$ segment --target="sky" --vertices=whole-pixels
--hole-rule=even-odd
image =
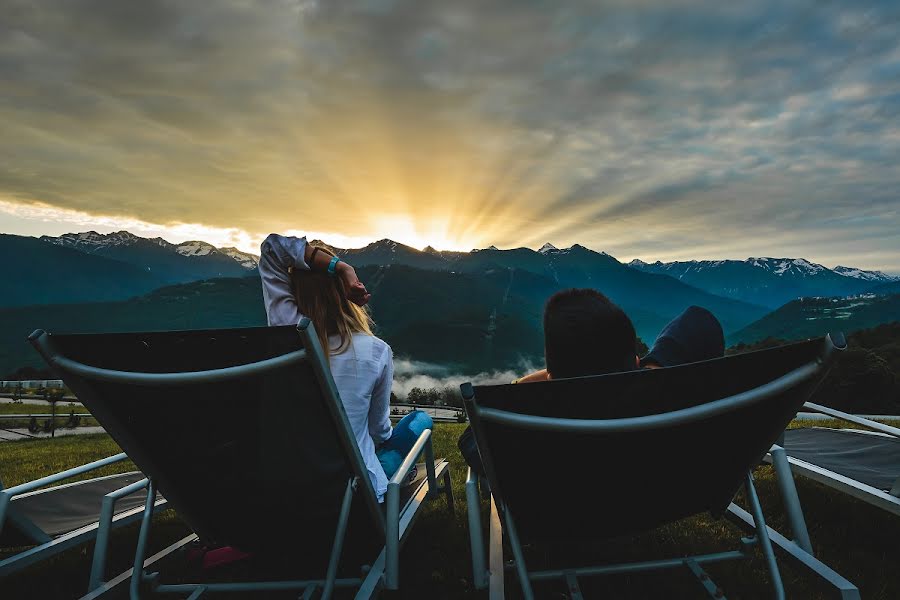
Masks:
[[[386,237],[421,248],[538,247],[548,241],[561,248],[576,243],[628,260],[722,259],[753,256],[804,257],[828,266],[845,265],[900,272],[900,2],[738,2],[671,0],[566,1],[298,0],[187,2],[155,0],[0,0],[0,231],[22,235],[124,230],[177,242],[196,238],[253,252],[268,232],[307,233],[336,245],[351,248]]]

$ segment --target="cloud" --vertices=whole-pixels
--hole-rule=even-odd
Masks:
[[[723,258],[753,245],[749,254],[800,254],[818,260],[843,251],[840,262],[900,271],[898,198],[900,145],[896,124],[900,109],[900,8],[893,2],[815,5],[803,1],[740,3],[678,1],[528,3],[359,0],[188,3],[160,0],[126,3],[109,0],[0,0],[0,195],[14,201],[159,224],[195,223],[214,229],[239,229],[248,240],[281,229],[339,232],[353,239],[403,238],[404,230],[382,231],[385,215],[411,215],[416,229],[407,239],[441,236],[461,247],[581,243],[623,257],[671,258],[699,248]],[[858,238],[834,247],[834,235]]]
[[[475,385],[491,385],[508,383],[539,368],[529,362],[523,362],[520,369],[514,370],[482,372],[475,374],[463,374],[441,365],[419,361],[413,361],[402,358],[394,358],[394,375],[392,391],[401,399],[406,399],[410,390],[417,387],[423,389],[441,389],[450,388],[457,390],[462,383],[469,382]]]

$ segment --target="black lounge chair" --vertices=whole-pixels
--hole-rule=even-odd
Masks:
[[[121,453],[33,481],[4,489],[0,482],[0,549],[23,548],[17,552],[0,560],[0,577],[6,576],[59,553],[67,549],[97,538],[96,549],[104,545],[111,529],[140,520],[145,505],[147,481],[142,473],[135,471],[57,485],[53,485],[67,479],[85,474],[126,459],[126,453]],[[105,554],[95,552],[92,572],[102,572],[105,560]],[[166,504],[165,498],[160,497],[155,500],[155,509],[162,509]]]
[[[424,432],[389,485],[384,508],[379,504],[312,325],[305,319],[295,326],[197,331],[85,335],[53,335],[37,330],[29,340],[148,478],[150,491],[158,489],[203,542],[231,546],[249,552],[265,566],[289,564],[288,572],[266,573],[273,580],[218,583],[163,584],[143,568],[153,506],[146,504],[130,585],[133,599],[143,591],[181,593],[196,598],[204,593],[299,590],[308,598],[317,591],[326,599],[337,588],[358,588],[357,597],[368,598],[382,587],[397,589],[399,550],[424,502],[443,492],[452,508],[448,463],[434,458],[429,431]],[[402,491],[400,484],[424,451],[426,478]]]
[[[532,581],[564,580],[571,597],[581,598],[578,577],[687,566],[714,598],[722,593],[701,568],[706,563],[748,557],[754,544],[761,549],[772,578],[775,597],[784,598],[784,590],[751,473],[825,375],[835,351],[846,346],[841,334],[792,345],[669,368],[514,385],[460,386],[484,467],[492,498],[490,550],[490,569],[484,561],[477,508],[476,479],[470,470],[468,485],[475,585],[491,585],[491,597],[503,597],[503,533],[511,548],[522,596],[533,599]],[[524,560],[523,544],[588,541],[645,531],[702,512],[720,515],[745,512],[731,502],[743,484],[747,493],[754,536],[736,551],[638,563],[530,571]],[[584,480],[584,460],[594,460],[603,467],[595,475],[604,493],[565,493],[556,482]],[[835,585],[846,598],[858,598],[858,589],[808,553],[800,561]],[[791,506],[800,506],[789,471],[779,475]]]

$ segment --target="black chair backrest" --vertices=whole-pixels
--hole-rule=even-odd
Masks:
[[[829,337],[781,347],[669,368],[514,385],[477,386],[466,404],[492,490],[511,513],[523,540],[558,539],[593,539],[640,531],[705,511],[722,512],[739,488],[748,469],[756,465],[823,378],[834,346]],[[479,413],[488,408],[515,414],[576,420],[602,420],[611,425],[618,420],[638,417],[642,425],[629,430],[565,431],[501,422]],[[678,411],[704,405],[703,411],[726,398],[760,388],[804,366],[809,376],[796,380],[773,393],[720,413],[676,423],[665,423]]]
[[[156,482],[159,491],[202,539],[252,550],[272,550],[291,545],[330,544],[348,479],[355,475],[361,479],[351,518],[350,534],[383,543],[383,521],[362,460],[339,401],[328,396],[328,385],[334,386],[326,367],[316,372],[316,361],[324,364],[312,326],[142,333],[54,335],[36,331],[31,340],[77,396],[142,471]],[[101,369],[145,373],[186,373],[249,365],[300,350],[307,351],[304,360],[262,372],[176,385],[160,385],[114,380],[68,367],[68,360]]]

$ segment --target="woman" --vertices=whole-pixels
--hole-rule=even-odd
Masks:
[[[420,434],[433,426],[431,418],[422,411],[411,412],[392,429],[389,417],[393,364],[391,347],[372,333],[373,322],[365,306],[371,297],[351,266],[324,248],[311,246],[306,239],[271,234],[262,242],[259,267],[268,322],[270,326],[295,325],[304,315],[311,320],[328,358],[331,372],[352,428],[379,502],[383,501],[389,478],[393,476]]]

